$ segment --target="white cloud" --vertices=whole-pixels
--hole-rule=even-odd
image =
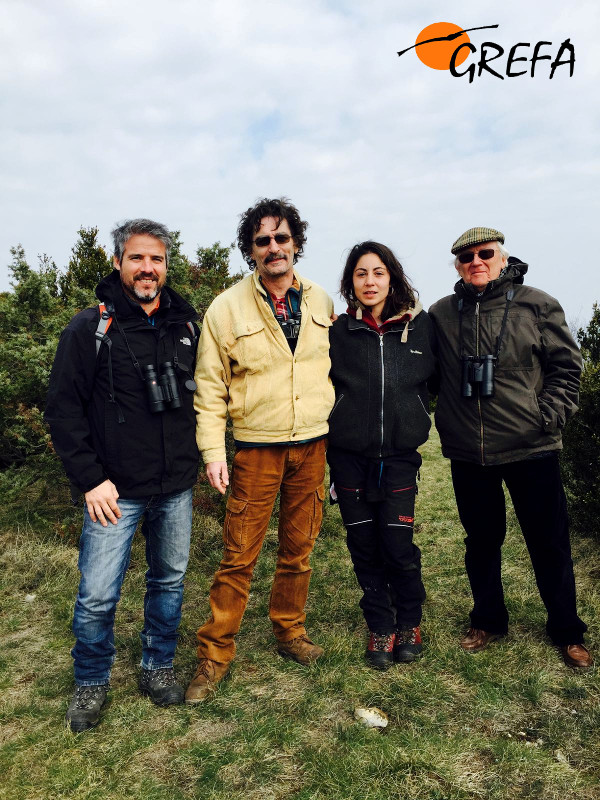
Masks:
[[[560,2],[463,2],[454,3],[378,0],[365,4],[319,0],[244,3],[240,0],[157,2],[55,0],[52,4],[6,1],[0,35],[1,175],[0,289],[8,286],[8,247],[21,241],[31,261],[43,251],[65,266],[79,225],[98,225],[107,246],[112,223],[129,216],[151,215],[180,230],[190,254],[198,244],[233,241],[238,215],[259,196],[286,194],[311,224],[303,270],[334,292],[346,249],[362,238],[377,237],[397,249],[426,304],[451,290],[454,275],[448,265],[450,243],[468,226],[491,223],[505,232],[509,249],[531,263],[528,280],[562,299],[569,317],[587,317],[600,292],[595,268],[583,248],[597,219],[598,131],[596,46],[599,13],[596,4],[582,2],[566,10]],[[577,62],[573,79],[563,67],[548,81],[548,62],[540,62],[536,77],[457,79],[422,65],[412,50],[399,59],[395,51],[409,46],[423,27],[441,19],[469,27],[499,23],[499,29],[471,35],[477,45],[486,37],[508,48],[520,42],[553,41],[546,51],[554,55],[567,35],[576,46]]]

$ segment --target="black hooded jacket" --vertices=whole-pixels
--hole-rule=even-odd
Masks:
[[[428,310],[436,330],[439,375],[439,392],[435,417],[444,455],[452,459],[490,465],[507,463],[525,459],[538,453],[561,449],[561,429],[577,408],[579,381],[582,363],[581,354],[568,329],[563,311],[557,300],[541,290],[522,284],[529,265],[511,256],[506,269],[479,294],[461,280],[456,283],[453,294],[438,301]],[[495,355],[506,311],[506,321],[495,368],[493,396],[482,396],[476,383],[471,397],[463,397],[461,387],[461,356]]]
[[[112,322],[107,333],[112,346],[102,343],[97,356],[95,335],[99,318],[98,307],[89,308],[74,316],[61,335],[50,378],[45,418],[50,427],[53,444],[73,485],[81,492],[89,491],[108,478],[115,484],[120,496],[132,499],[157,494],[184,491],[196,482],[199,456],[195,440],[195,416],[192,385],[186,388],[185,382],[193,377],[197,336],[196,325],[193,336],[187,324],[198,318],[195,310],[168,286],[163,287],[153,326],[141,306],[129,300],[123,293],[118,270],[114,271],[97,286],[96,295],[102,301],[115,307]],[[157,367],[167,361],[174,362],[182,404],[180,408],[151,413],[145,384],[133,362],[134,357],[141,366],[151,364]],[[111,397],[110,366],[115,397]]]

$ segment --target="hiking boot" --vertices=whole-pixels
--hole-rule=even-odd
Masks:
[[[393,651],[393,657],[395,662],[406,663],[411,662],[419,658],[422,653],[422,647],[420,631],[420,626],[407,629],[400,629],[396,631],[395,641]]]
[[[201,659],[198,665],[196,672],[185,693],[185,704],[196,704],[201,702],[207,698],[210,694],[215,692],[218,683],[227,676],[230,668],[230,663],[223,664],[207,659]]]
[[[395,635],[394,633],[384,634],[378,634],[370,631],[369,640],[365,654],[366,660],[373,669],[386,670],[393,664],[393,654]]]
[[[184,700],[184,689],[177,681],[173,667],[150,670],[142,668],[138,685],[142,695],[149,696],[153,703],[159,706],[166,706],[178,704],[182,704]]]
[[[78,733],[94,727],[99,723],[100,711],[106,700],[109,684],[98,685],[88,686],[80,685],[76,686],[74,693],[67,709],[65,719],[73,732]]]
[[[304,634],[296,638],[286,642],[278,642],[278,651],[280,655],[286,658],[290,658],[303,665],[308,666],[320,657],[324,652],[323,648],[313,643],[306,634]]]

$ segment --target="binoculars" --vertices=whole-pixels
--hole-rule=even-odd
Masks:
[[[301,323],[301,312],[297,311],[292,317],[284,321],[281,316],[277,314],[277,319],[284,334],[286,340],[297,340],[300,331]]]
[[[174,409],[180,408],[182,403],[177,378],[171,361],[162,363],[159,367],[160,374],[158,377],[154,365],[149,364],[142,367],[147,393],[148,400],[151,413],[159,413],[163,411],[167,408]]]
[[[479,386],[479,393],[481,397],[490,397],[494,395],[494,377],[496,357],[491,355],[471,356],[462,356],[461,391],[462,397],[472,397],[474,387]]]

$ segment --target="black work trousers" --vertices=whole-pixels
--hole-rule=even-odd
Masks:
[[[506,533],[506,514],[503,481],[507,487],[528,549],[541,598],[547,610],[547,633],[555,645],[582,644],[586,626],[577,615],[575,584],[569,536],[566,500],[560,474],[558,454],[554,452],[539,457],[501,465],[487,466],[452,460],[451,465],[453,482],[459,515],[466,534],[465,564],[474,600],[474,606],[470,616],[472,627],[499,634],[507,633],[508,619],[501,577],[501,549]]]
[[[399,628],[413,628],[420,624],[425,593],[421,577],[420,551],[413,541],[413,531],[417,473],[421,462],[420,453],[413,451],[380,459],[373,459],[330,446],[327,455],[343,521],[347,532],[347,542],[357,579],[363,593],[360,603],[369,631],[380,634],[388,634]]]

